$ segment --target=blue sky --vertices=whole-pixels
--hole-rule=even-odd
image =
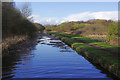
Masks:
[[[51,3],[53,2],[43,3],[38,2],[40,3],[34,2],[36,3],[31,3],[33,8],[33,14],[42,15],[40,16],[47,17],[45,16],[50,17],[61,17],[66,16],[70,14],[74,14],[88,11],[92,12],[105,11],[116,11],[117,9],[117,3],[111,2],[106,2],[102,3],[98,2],[94,3],[96,2],[83,2],[85,3],[81,2],[73,2],[75,3],[71,2],[67,3],[63,2],[64,3],[60,2],[56,3],[57,2]]]
[[[116,11],[118,10],[118,3],[116,2],[31,2],[32,12],[35,22],[38,22],[42,24],[58,24],[62,22],[69,21],[78,21],[83,19],[84,20],[88,20],[94,18],[95,19],[99,18],[103,20],[105,15],[106,19],[111,19],[115,18],[114,19],[118,16],[114,16],[116,15]],[[17,2],[16,5],[18,7],[22,7],[20,6],[24,3],[20,2]],[[111,18],[110,18],[110,14],[113,17]],[[98,15],[99,17],[96,16]],[[109,17],[106,17],[107,16]],[[87,18],[88,16],[88,19]]]

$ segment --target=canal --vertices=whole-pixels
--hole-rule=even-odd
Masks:
[[[3,66],[3,78],[8,79],[13,78],[107,78],[104,80],[112,80],[112,78],[109,78],[108,79],[107,74],[101,72],[103,71],[97,68],[83,57],[77,53],[77,52],[73,50],[67,45],[58,39],[55,39],[48,36],[43,36],[37,41],[41,41],[28,53],[26,53],[22,54],[19,58],[16,59],[16,57],[14,62],[13,60],[13,65],[10,65],[9,60],[13,59],[15,58],[8,59],[8,62],[3,60],[4,65]],[[99,80],[101,79],[97,79]]]

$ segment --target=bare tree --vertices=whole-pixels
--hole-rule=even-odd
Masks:
[[[32,11],[31,4],[27,2],[25,2],[22,6],[20,10],[23,16],[25,17],[32,22],[33,22],[33,17],[30,15],[32,15]]]

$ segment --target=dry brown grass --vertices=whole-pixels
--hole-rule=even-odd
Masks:
[[[95,39],[105,41],[106,41],[106,35],[101,35],[95,34],[97,35],[87,35],[85,36],[93,39]]]
[[[20,36],[8,37],[2,41],[2,43],[0,45],[2,45],[2,50],[6,50],[12,45],[19,43],[28,39],[28,36],[26,35],[21,35],[23,36],[18,35]]]

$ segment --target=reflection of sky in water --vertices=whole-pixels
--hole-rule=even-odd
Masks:
[[[29,53],[31,55],[23,55],[22,57],[22,61],[17,61],[15,62],[20,64],[13,65],[15,66],[14,70],[12,70],[12,73],[14,73],[14,77],[12,78],[107,78],[106,75],[106,74],[101,73],[101,70],[96,69],[93,65],[81,56],[76,53],[76,52],[59,40],[53,40],[45,36],[41,38],[43,39],[39,39],[40,41],[41,42],[37,44],[35,48],[37,49],[33,50]],[[8,75],[10,75],[9,73]]]
[[[43,43],[45,44],[50,43],[48,44],[52,43],[51,44],[55,43],[53,44],[58,43],[62,42],[59,40],[51,40],[51,38],[45,37],[45,36],[41,38],[43,39],[40,39],[40,43],[44,44]]]

